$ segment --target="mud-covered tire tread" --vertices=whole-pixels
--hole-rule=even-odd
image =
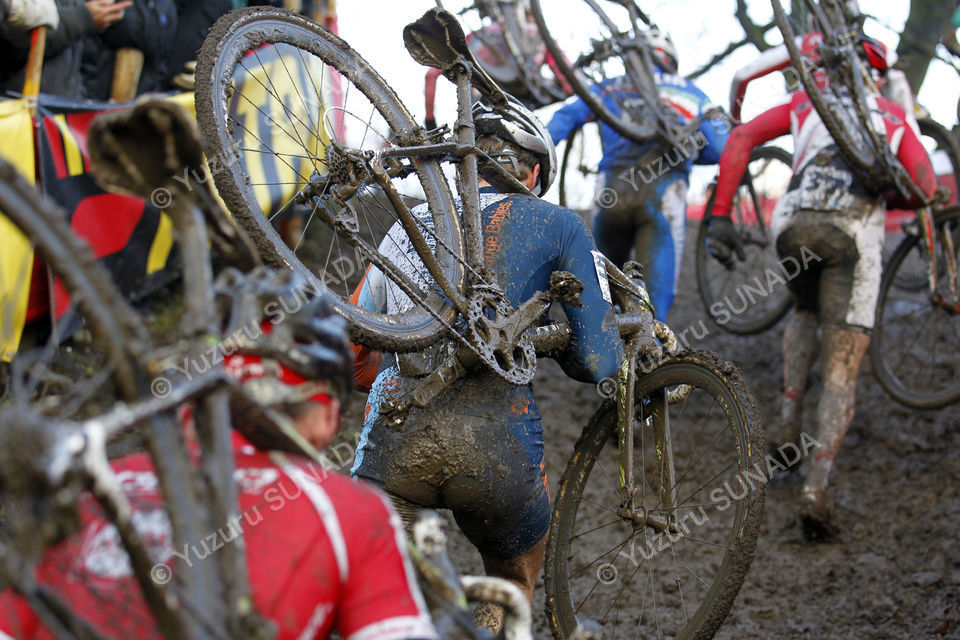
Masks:
[[[564,572],[562,566],[566,555],[558,537],[565,525],[575,519],[580,496],[567,497],[579,484],[582,489],[595,458],[591,451],[599,445],[598,452],[611,435],[602,430],[604,420],[615,408],[613,401],[607,400],[595,413],[579,437],[559,483],[555,499],[545,558],[545,612],[556,640],[566,640],[575,627],[564,627],[562,608],[569,607],[568,586],[558,584]],[[745,516],[739,524],[740,531],[729,551],[725,575],[720,588],[710,600],[709,608],[698,616],[696,626],[677,636],[677,640],[712,638],[725,619],[743,583],[754,556],[763,518],[765,487],[761,484],[746,500]],[[648,375],[662,375],[678,367],[713,378],[730,393],[735,401],[735,411],[742,435],[749,448],[745,463],[751,466],[765,459],[766,446],[756,402],[737,367],[711,351],[685,350],[667,361]],[[665,384],[677,384],[685,381],[669,380]]]
[[[145,392],[144,355],[149,346],[146,330],[140,318],[127,302],[87,243],[71,229],[64,211],[42,196],[6,161],[0,158],[0,211],[28,238],[36,253],[46,264],[49,271],[59,276],[70,296],[72,304],[83,318],[96,343],[104,352],[113,371],[113,377],[124,399],[130,401],[139,400]]]
[[[960,204],[960,143],[954,135],[941,124],[929,117],[917,119],[921,136],[926,136],[936,140],[938,145],[946,154],[953,168],[953,173],[955,188],[956,203]]]
[[[378,84],[365,90],[393,106],[401,120],[390,123],[398,137],[411,136],[419,128],[396,94],[369,63],[346,42],[323,27],[295,13],[271,7],[251,7],[233,11],[221,17],[210,29],[198,56],[195,101],[200,136],[217,189],[228,209],[253,240],[265,263],[276,268],[291,268],[316,285],[320,280],[303,264],[276,233],[261,212],[252,208],[229,166],[218,168],[215,158],[231,158],[221,136],[218,119],[220,58],[231,50],[233,32],[251,33],[252,25],[283,30],[287,25],[310,32],[319,41],[325,41],[347,59],[353,68],[376,80]],[[424,320],[415,328],[358,317],[355,308],[341,302],[338,296],[330,296],[334,309],[348,320],[352,342],[377,350],[403,352],[421,350],[434,342],[442,335],[443,325],[423,312]],[[447,184],[433,186],[444,191],[434,196],[425,188],[431,207],[452,215],[453,207]],[[295,45],[302,31],[285,31],[287,39],[259,37],[262,41],[281,41],[306,51],[311,51],[304,39]],[[443,175],[436,161],[425,159],[417,163],[417,170],[422,177],[430,164],[435,177]],[[453,306],[447,305],[439,310],[444,320],[452,324],[456,314]],[[360,83],[367,84],[365,80],[343,68],[337,70],[359,88]],[[461,286],[463,270],[458,267],[449,279],[457,289]]]
[[[575,94],[584,100],[594,114],[621,135],[639,144],[650,142],[649,136],[644,136],[633,130],[619,118],[615,117],[596,94],[591,92],[589,87],[584,84],[582,75],[576,73],[565,56],[564,52],[550,33],[546,25],[541,6],[541,0],[532,0],[532,7],[535,19],[540,33],[548,50],[551,54],[564,77],[573,89]]]
[[[882,331],[882,322],[887,295],[894,284],[897,271],[905,259],[923,238],[913,235],[907,235],[896,248],[883,274],[878,299],[874,335],[869,348],[872,369],[881,385],[890,396],[906,406],[919,409],[940,409],[960,400],[960,378],[954,390],[931,395],[920,395],[915,390],[907,389],[886,364],[886,359],[879,335]],[[948,222],[953,222],[960,225],[960,205],[954,205],[937,213],[935,217],[935,228],[938,229]],[[938,313],[939,311],[932,309],[928,313]]]
[[[784,42],[791,59],[793,66],[801,80],[801,84],[836,145],[839,154],[855,174],[865,179],[868,184],[880,184],[888,181],[876,164],[872,149],[858,149],[855,142],[839,124],[830,108],[823,99],[809,71],[804,65],[795,40],[795,34],[784,11],[780,0],[772,0],[774,19],[783,36]],[[804,0],[805,4],[811,5],[817,0]],[[860,123],[866,127],[867,123]]]
[[[708,231],[715,199],[715,190],[706,203],[704,215],[698,226],[695,257],[699,295],[707,315],[714,324],[727,332],[738,335],[750,335],[762,332],[776,325],[793,307],[793,296],[787,296],[781,304],[764,315],[752,320],[747,319],[742,322],[734,322],[720,323],[712,311],[712,306],[715,302],[712,296],[708,273],[708,261],[715,259],[707,252],[706,244]],[[781,147],[765,146],[754,149],[750,157],[751,162],[762,159],[778,159],[788,166],[792,166],[792,155]]]

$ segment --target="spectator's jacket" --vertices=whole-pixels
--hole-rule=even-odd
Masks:
[[[144,63],[137,90],[137,94],[167,90],[169,74],[168,57],[172,54],[175,35],[178,29],[177,9],[174,0],[134,0],[134,5],[125,11],[123,19],[103,31],[85,40],[82,72],[84,77],[85,97],[106,102],[110,97],[117,48],[129,47],[140,50],[144,55]]]
[[[663,73],[658,69],[654,70],[661,97],[675,112],[679,122],[686,123],[701,115],[713,106],[708,97],[692,83],[681,77]],[[616,167],[632,166],[648,152],[657,146],[659,142],[653,141],[641,145],[623,137],[602,121],[600,125],[603,150],[603,155],[599,167],[601,171]],[[685,176],[693,164],[714,164],[718,161],[729,132],[728,123],[716,116],[701,123],[699,130],[703,137],[698,139],[699,153],[689,153],[690,157],[675,169]],[[555,144],[569,137],[573,132],[594,119],[592,111],[585,101],[579,98],[566,102],[554,115],[547,127]],[[618,117],[621,113],[620,100],[639,99],[639,95],[625,76],[609,80],[603,87],[594,86],[591,90],[602,98],[606,106]]]
[[[82,79],[80,71],[84,37],[96,34],[96,26],[84,0],[56,0],[60,18],[58,28],[48,32],[40,91],[69,98],[84,98]],[[0,82],[4,91],[22,92],[24,83],[24,71],[29,51],[29,34],[0,26],[0,45],[6,54],[0,57]]]
[[[189,566],[212,561],[223,545],[233,543],[242,527],[255,608],[277,626],[277,640],[326,639],[334,628],[344,640],[430,640],[437,637],[415,579],[398,518],[384,496],[373,488],[293,456],[259,451],[235,435],[235,481],[239,498],[240,520],[208,534],[198,545],[173,549],[167,513],[162,507],[158,481],[149,459],[142,455],[129,456],[113,464],[116,475],[133,508],[133,523],[147,544],[157,580],[170,579],[169,568],[178,557]],[[81,531],[49,552],[36,572],[38,581],[83,616],[104,638],[123,640],[159,640],[161,636],[151,618],[114,526],[103,519],[91,496],[81,502]],[[53,639],[24,601],[9,591],[0,593],[0,639]]]

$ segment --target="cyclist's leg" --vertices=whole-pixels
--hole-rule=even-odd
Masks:
[[[593,231],[597,248],[615,264],[621,266],[629,259],[635,227],[634,212],[642,204],[637,192],[628,181],[619,178],[624,172],[620,169],[614,168],[606,171],[603,176],[604,186],[598,190],[595,198],[597,209],[594,215]]]
[[[784,365],[783,392],[780,401],[779,419],[773,424],[767,439],[771,452],[775,452],[785,443],[798,441],[800,437],[802,404],[810,370],[817,354],[817,332],[819,320],[820,269],[823,262],[809,263],[787,283],[794,298],[796,312],[785,329],[782,345],[782,352]],[[789,218],[795,220],[799,217],[805,222],[787,225],[776,240],[779,258],[796,260],[798,264],[805,265],[804,251],[827,253],[815,243],[820,233],[816,226],[806,223],[806,218],[817,214],[803,211]]]
[[[856,379],[870,339],[881,275],[884,212],[881,207],[870,208],[865,204],[866,213],[859,221],[841,220],[832,230],[835,247],[845,258],[824,267],[821,279],[820,299],[821,315],[824,327],[821,358],[823,389],[817,409],[816,449],[803,485],[801,514],[805,533],[812,538],[827,538],[837,533],[835,516],[826,495],[829,476],[841,444],[854,415]]]
[[[644,197],[644,206],[634,211],[639,223],[634,238],[636,260],[642,264],[644,277],[658,320],[665,321],[675,295],[683,244],[686,183],[684,179],[675,175],[670,175],[643,188],[641,193]]]
[[[542,567],[550,515],[550,506],[543,466],[543,437],[540,419],[529,388],[491,384],[490,376],[481,376],[466,384],[457,404],[462,405],[464,397],[472,399],[485,391],[489,400],[471,404],[470,415],[463,415],[463,406],[458,407],[456,420],[444,422],[450,424],[448,450],[460,450],[450,457],[457,470],[441,488],[443,504],[452,511],[460,528],[481,554],[487,574],[514,582],[532,603],[534,585]],[[476,612],[477,623],[497,633],[502,623],[502,610],[495,606],[482,606]],[[491,386],[495,386],[494,394],[489,393]]]

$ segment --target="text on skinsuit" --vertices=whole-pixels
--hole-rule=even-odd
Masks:
[[[502,224],[509,216],[509,211],[513,203],[513,200],[506,200],[497,207],[492,215],[489,223],[485,226],[484,259],[485,265],[490,269],[493,264],[496,256],[500,251],[502,246],[499,238],[502,228]]]

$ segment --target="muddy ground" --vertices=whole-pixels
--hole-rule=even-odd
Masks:
[[[718,638],[960,638],[960,428],[960,405],[935,412],[921,412],[900,406],[886,396],[865,362],[858,389],[856,415],[832,476],[832,495],[837,502],[842,534],[835,543],[807,544],[796,521],[799,482],[768,487],[765,519],[751,571]],[[554,489],[578,434],[600,401],[594,388],[567,380],[554,362],[546,360],[539,371],[535,389],[544,421],[547,451],[547,472]],[[781,374],[780,339],[785,322],[761,335],[748,337],[731,336],[714,327],[698,346],[716,351],[738,364],[756,396],[764,421],[776,414]],[[692,250],[688,250],[681,280],[681,292],[668,320],[675,331],[698,325],[703,316],[692,267]],[[476,551],[455,531],[450,549],[458,566],[466,573],[482,570]],[[542,612],[543,592],[540,585],[535,606],[535,638],[550,637]],[[819,390],[819,376],[815,375],[808,403]]]

